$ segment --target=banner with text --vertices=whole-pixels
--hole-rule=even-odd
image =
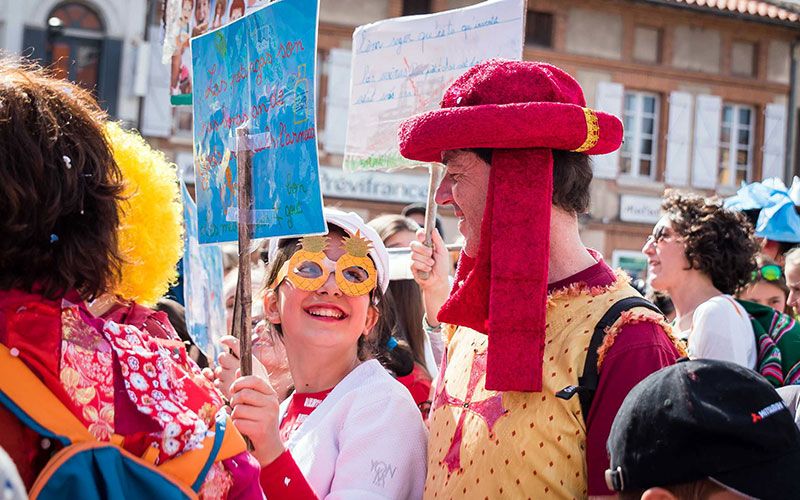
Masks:
[[[401,121],[416,114],[437,108],[445,89],[470,67],[489,58],[522,59],[525,0],[490,0],[473,6],[429,15],[396,18],[358,27],[354,33],[347,134],[344,163],[344,169],[351,170],[390,169],[420,165],[400,157],[397,141],[397,129]]]
[[[280,0],[215,31],[192,40],[193,74],[194,78],[193,101],[194,160],[198,213],[199,243],[237,241],[237,149],[251,151],[252,157],[254,207],[251,220],[254,224],[253,238],[258,238],[323,233],[325,229],[319,180],[314,90],[318,2],[305,0]],[[248,123],[250,135],[245,143],[237,146],[236,127]]]
[[[226,333],[225,310],[223,300],[223,266],[221,249],[214,245],[200,246],[197,236],[197,208],[186,188],[181,181],[181,190],[184,210],[185,240],[183,262],[183,288],[187,330],[194,341],[209,358],[215,358],[215,351],[219,338]]]

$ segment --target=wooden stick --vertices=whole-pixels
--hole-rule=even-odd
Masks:
[[[236,129],[237,186],[238,204],[238,248],[239,266],[238,271],[237,294],[234,317],[238,322],[238,326],[234,327],[238,334],[240,350],[240,371],[242,376],[252,375],[251,320],[251,308],[252,296],[250,254],[250,244],[252,233],[251,209],[252,205],[252,155],[250,150],[246,145],[249,134],[249,127],[247,121]],[[251,440],[245,435],[244,439],[249,451],[254,449]]]
[[[444,171],[444,166],[439,163],[432,163],[430,166],[430,172],[428,194],[426,205],[425,226],[425,235],[424,244],[429,247],[433,247],[432,238],[432,232],[435,227],[436,216],[437,212],[437,205],[435,201],[435,193],[441,181]],[[429,273],[425,272],[419,272],[420,279],[425,280],[429,278]]]
[[[249,134],[249,128],[247,122],[236,129],[237,137],[237,172],[238,214],[238,233],[239,265],[238,273],[239,313],[239,319],[240,368],[242,376],[252,375],[252,358],[251,339],[252,335],[251,316],[252,290],[251,279],[250,244],[252,233],[251,211],[252,207],[252,155],[246,144]]]

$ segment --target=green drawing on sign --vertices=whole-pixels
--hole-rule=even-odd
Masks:
[[[223,58],[226,57],[227,48],[226,39],[224,33],[220,30],[215,33],[214,45],[219,53]]]

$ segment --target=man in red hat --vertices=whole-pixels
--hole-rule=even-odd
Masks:
[[[400,152],[409,159],[446,164],[446,175],[436,194],[437,203],[453,205],[465,243],[451,294],[438,315],[438,320],[448,325],[449,339],[430,417],[429,461],[426,498],[469,495],[470,499],[499,496],[577,498],[609,494],[603,475],[609,463],[605,445],[613,419],[627,392],[650,373],[673,363],[680,356],[662,316],[650,308],[622,275],[610,270],[598,253],[583,246],[579,236],[577,215],[588,211],[591,164],[588,155],[609,153],[619,148],[624,130],[618,117],[586,108],[583,92],[575,80],[557,67],[542,63],[490,60],[471,68],[446,90],[439,109],[408,119],[400,126]],[[416,272],[441,273],[448,254],[441,244],[432,249],[413,244]]]

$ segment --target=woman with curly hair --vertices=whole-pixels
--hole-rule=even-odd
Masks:
[[[177,265],[183,253],[183,219],[176,166],[167,161],[162,152],[152,149],[137,132],[125,130],[117,123],[109,122],[103,128],[123,182],[122,198],[118,206],[120,221],[117,233],[118,245],[121,258],[120,277],[113,289],[90,303],[89,308],[93,314],[115,322],[129,324],[147,332],[157,338],[179,340],[165,313],[158,313],[151,309],[178,279]]]
[[[674,325],[679,337],[687,339],[690,357],[727,360],[752,369],[756,364],[757,352],[754,333],[747,312],[730,296],[749,283],[756,266],[757,243],[753,235],[752,227],[741,213],[723,208],[719,201],[695,195],[668,191],[662,204],[665,213],[642,249],[648,260],[648,272],[651,285],[655,290],[668,293],[674,303],[676,314]]]

